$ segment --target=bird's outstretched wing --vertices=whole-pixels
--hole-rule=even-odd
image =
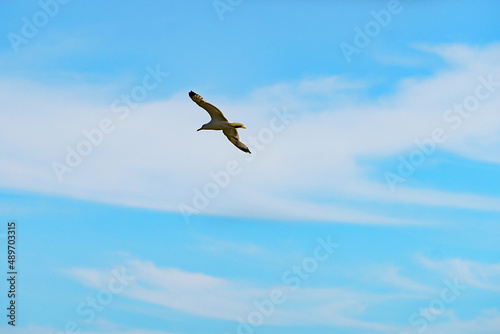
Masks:
[[[219,121],[228,121],[221,111],[216,107],[210,103],[206,102],[201,96],[190,90],[189,94],[190,98],[201,107],[207,111],[211,117],[212,120]]]
[[[232,128],[231,129],[227,129],[223,130],[224,135],[238,148],[243,151],[247,153],[251,153],[249,149],[245,144],[240,141],[239,135],[236,129]]]

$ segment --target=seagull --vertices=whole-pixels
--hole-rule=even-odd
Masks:
[[[210,122],[205,124],[200,128],[196,131],[205,130],[222,130],[225,136],[238,148],[243,151],[247,153],[251,153],[247,146],[239,140],[239,135],[236,129],[239,128],[247,129],[242,123],[233,123],[229,122],[222,112],[216,107],[210,103],[204,101],[203,97],[199,95],[192,91],[189,91],[189,96],[193,101],[208,112],[211,118]]]

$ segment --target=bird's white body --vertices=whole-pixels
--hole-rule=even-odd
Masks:
[[[239,140],[239,135],[236,129],[239,128],[247,129],[242,123],[233,123],[228,121],[227,119],[219,109],[213,105],[205,101],[201,96],[197,94],[190,90],[189,94],[190,98],[201,107],[207,111],[211,117],[211,121],[205,124],[199,129],[196,131],[205,130],[222,130],[225,136],[237,147],[241,150],[247,153],[251,153],[247,146]]]
[[[244,126],[237,126],[241,124],[239,123],[231,123],[227,121],[217,121],[213,120],[208,123],[204,124],[199,130],[228,130],[240,127],[245,128]]]

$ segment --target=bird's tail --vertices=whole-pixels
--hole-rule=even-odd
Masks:
[[[243,125],[245,124],[239,123],[230,123],[231,126],[235,128],[241,128],[245,129],[247,128]]]

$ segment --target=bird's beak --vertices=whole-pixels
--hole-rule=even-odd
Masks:
[[[199,129],[196,130],[199,131],[203,128],[199,128]]]

